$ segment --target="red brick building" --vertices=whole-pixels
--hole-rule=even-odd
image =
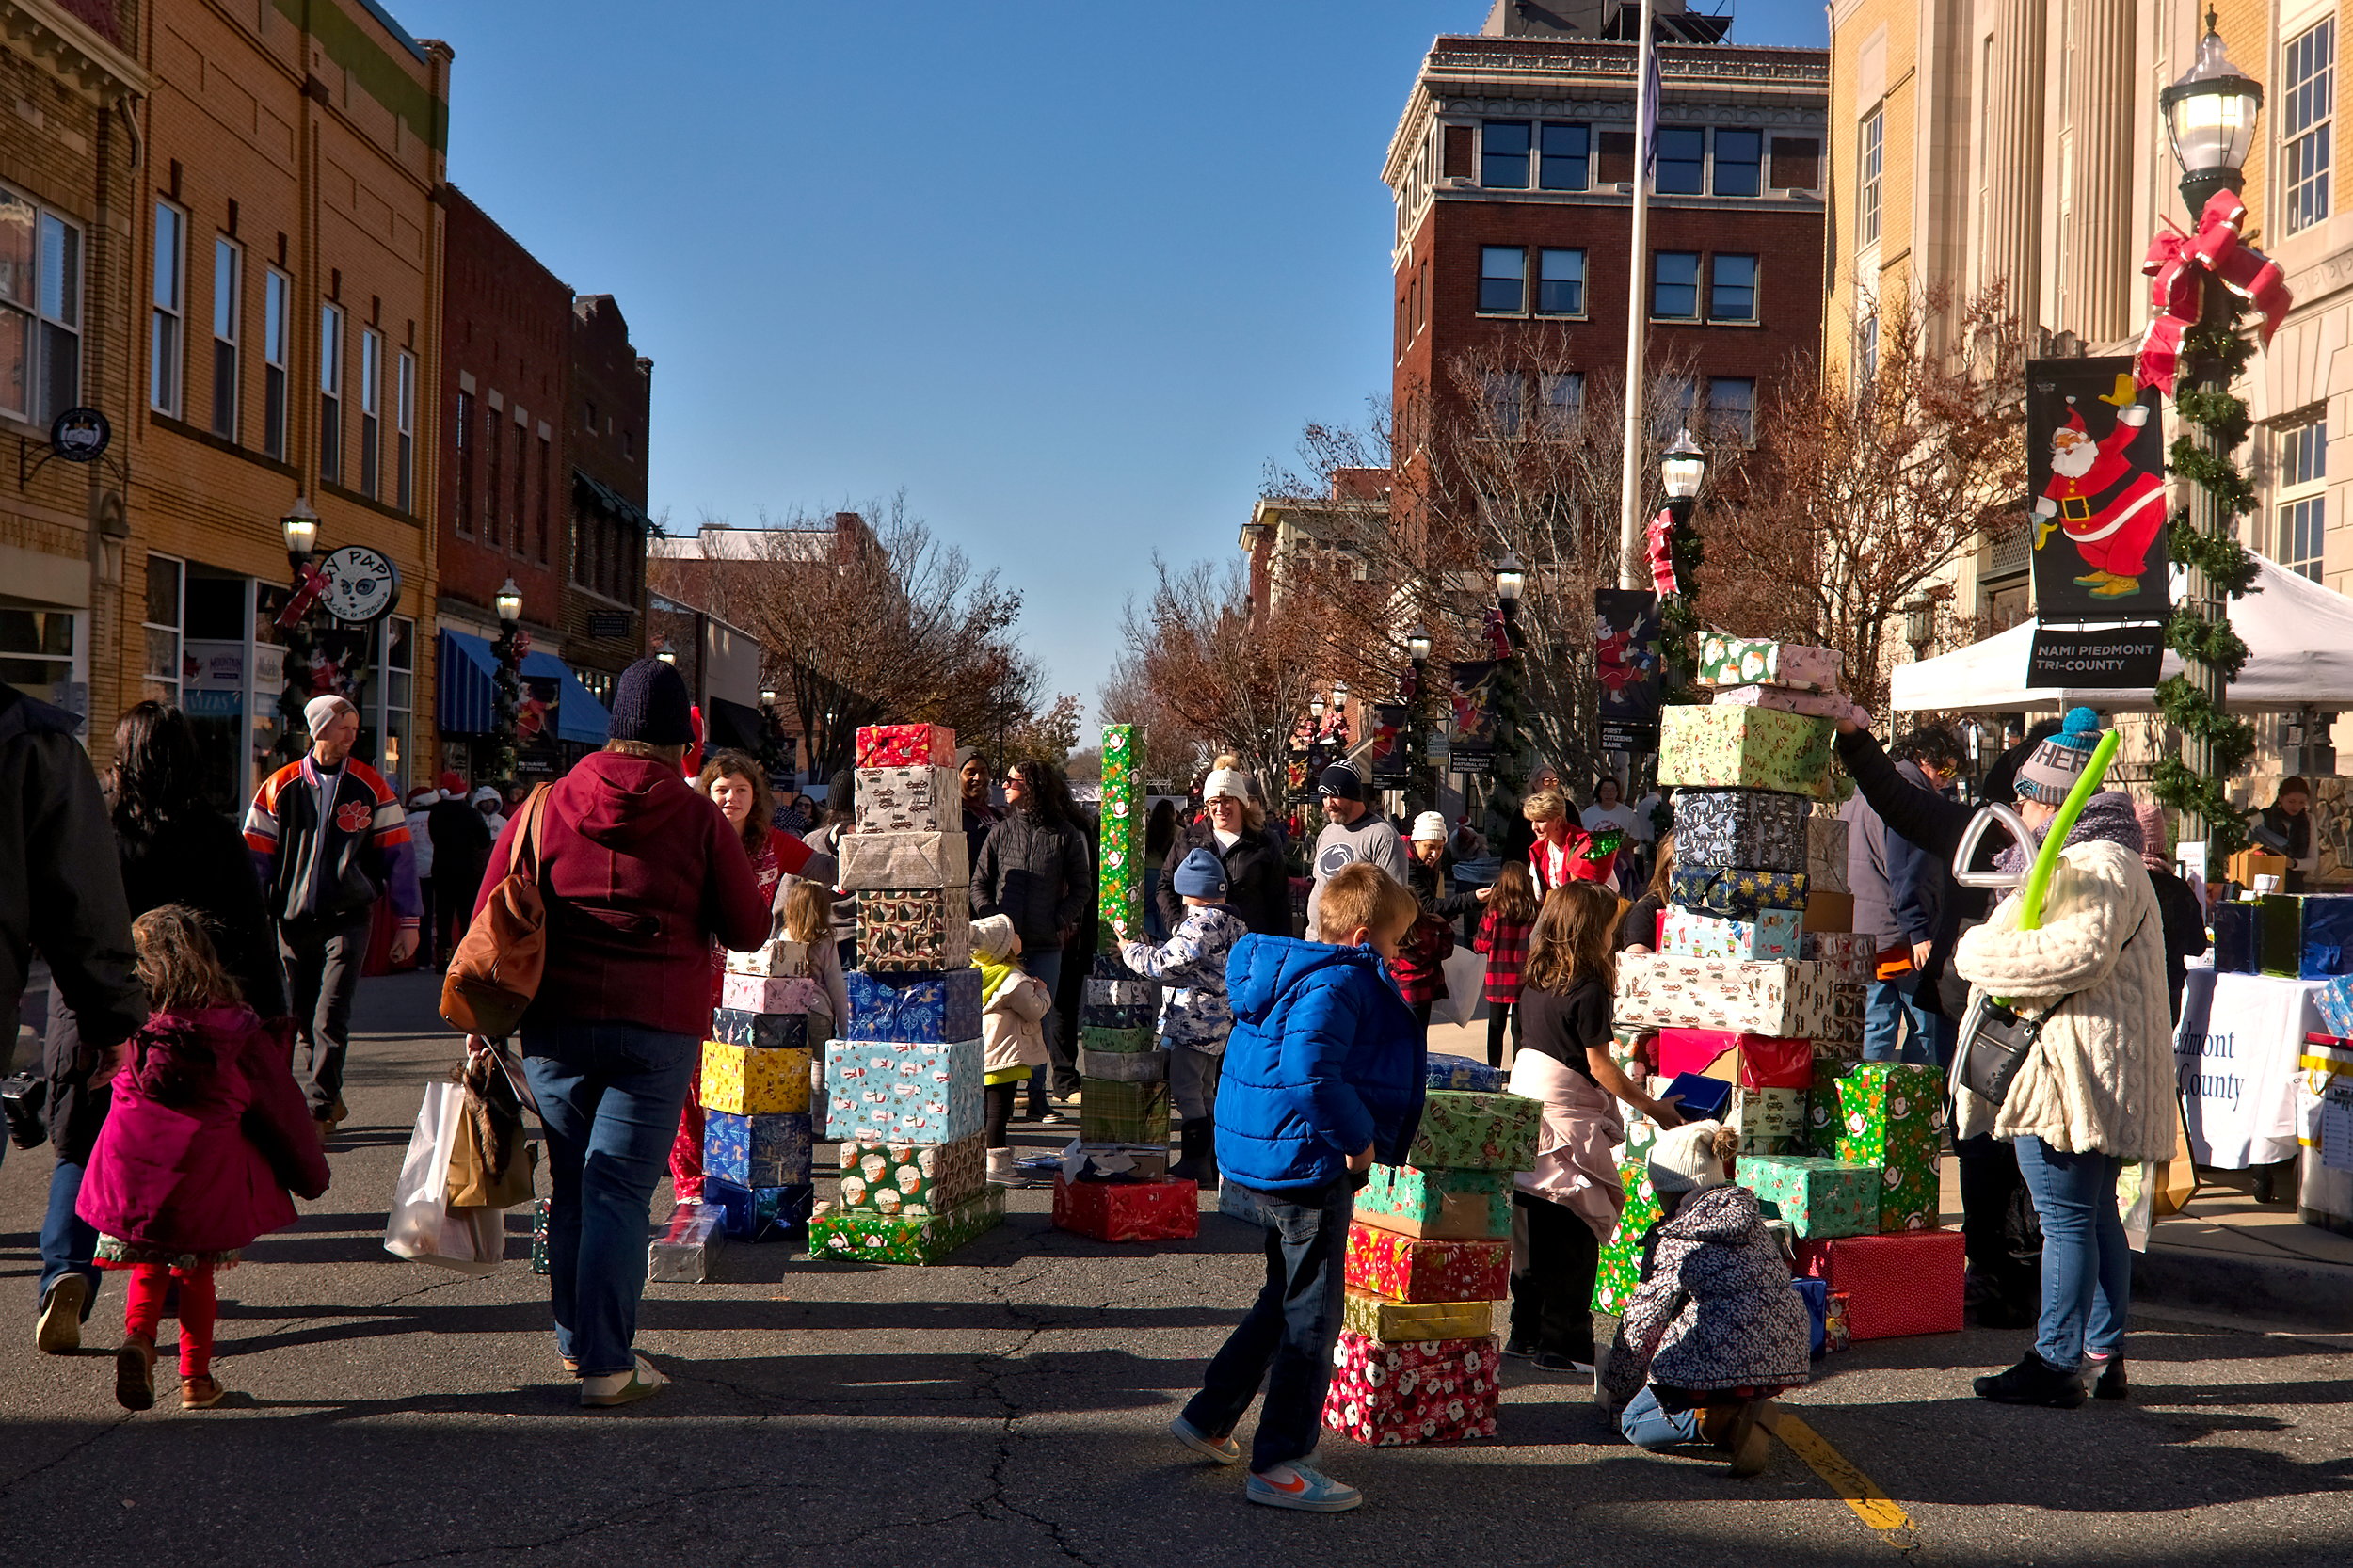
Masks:
[[[652,524],[648,514],[651,361],[633,347],[626,320],[613,296],[590,295],[574,298],[570,313],[570,405],[566,419],[571,464],[568,480],[571,532],[562,622],[568,661],[579,680],[601,698],[609,696],[614,677],[648,647],[646,559]]]
[[[1389,150],[1384,177],[1395,192],[1394,392],[1401,425],[1474,389],[1535,419],[1581,401],[1586,378],[1623,375],[1629,284],[1650,295],[1647,360],[1654,374],[1680,368],[1676,395],[1710,409],[1714,439],[1753,439],[1758,400],[1819,345],[1824,296],[1822,155],[1828,79],[1826,50],[1661,42],[1659,152],[1646,257],[1638,276],[1629,264],[1637,44],[1540,29],[1528,36],[1439,37],[1423,61]]]

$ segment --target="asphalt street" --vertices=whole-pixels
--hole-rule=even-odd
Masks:
[[[465,1279],[390,1257],[380,1229],[423,1081],[448,1064],[455,1042],[432,1026],[430,984],[407,977],[367,983],[333,1189],[221,1281],[220,1375],[235,1395],[216,1412],[125,1414],[111,1400],[121,1289],[108,1282],[84,1356],[48,1358],[31,1343],[35,1243],[49,1157],[12,1149],[0,1172],[0,1271],[23,1308],[0,1396],[0,1562],[137,1565],[692,1563],[1225,1565],[1875,1564],[1905,1557],[1960,1563],[2343,1565],[2353,1558],[2353,1340],[2268,1336],[2223,1323],[2141,1320],[2131,1343],[2132,1401],[2069,1412],[2001,1410],[1969,1397],[1967,1377],[2016,1360],[2024,1336],[1995,1332],[1867,1344],[1820,1364],[1765,1476],[1737,1482],[1715,1462],[1643,1455],[1613,1438],[1580,1383],[1511,1364],[1499,1439],[1465,1447],[1369,1450],[1331,1438],[1319,1462],[1368,1493],[1367,1507],[1342,1517],[1288,1514],[1243,1504],[1239,1473],[1198,1464],[1162,1432],[1257,1280],[1256,1234],[1209,1212],[1194,1242],[1105,1246],[1049,1228],[1044,1192],[1016,1192],[1009,1224],[932,1270],[813,1263],[782,1245],[729,1250],[722,1283],[649,1288],[638,1342],[677,1381],[663,1396],[622,1413],[584,1414],[560,1371],[519,1225],[504,1272]]]

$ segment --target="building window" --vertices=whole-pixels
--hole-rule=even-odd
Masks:
[[[1546,248],[1540,251],[1537,313],[1546,315],[1579,315],[1583,314],[1586,253],[1583,249]]]
[[[1867,248],[1877,243],[1881,236],[1881,207],[1883,146],[1882,141],[1883,111],[1875,110],[1863,122],[1859,135],[1857,233],[1859,247]]]
[[[176,418],[182,409],[184,331],[184,217],[177,208],[159,200],[155,208],[152,267],[152,304],[151,344],[151,404],[157,411]]]
[[[381,360],[383,343],[380,333],[363,328],[361,338],[360,390],[360,483],[361,492],[372,499],[380,499]]]
[[[1757,320],[1756,296],[1757,257],[1753,255],[1718,254],[1711,256],[1708,315],[1711,321],[1733,323],[1752,323]]]
[[[1762,193],[1762,134],[1756,131],[1721,129],[1713,131],[1712,191],[1717,196],[1753,197]]]
[[[74,684],[75,612],[0,604],[0,679],[37,698],[78,712],[88,704],[76,705],[72,688]]]
[[[212,427],[215,435],[234,441],[238,433],[242,261],[241,248],[226,237],[216,237],[214,271]]]
[[[1655,318],[1669,320],[1699,320],[1699,292],[1700,254],[1693,252],[1655,252],[1651,314]]]
[[[1662,195],[1696,195],[1705,193],[1705,132],[1700,128],[1660,126],[1657,131],[1657,164],[1654,191]]]
[[[1589,187],[1590,130],[1587,125],[1547,123],[1541,126],[1539,185],[1545,190],[1582,191]]]
[[[1517,313],[1525,311],[1527,254],[1522,247],[1482,247],[1479,309],[1481,313]]]
[[[1855,344],[1855,370],[1858,384],[1867,384],[1875,380],[1879,367],[1880,328],[1875,314],[1865,317],[1857,328]]]
[[[264,448],[265,455],[281,462],[287,456],[291,279],[273,268],[265,272],[264,305]]]
[[[2329,213],[2330,140],[2332,129],[2334,19],[2329,17],[2290,41],[2284,51],[2285,93],[2281,117],[2287,192],[2284,217],[2285,232],[2295,233],[2326,218]]]
[[[1539,377],[1540,414],[1549,430],[1557,434],[1573,427],[1581,416],[1583,387],[1582,374],[1577,372],[1542,373]]]
[[[473,395],[461,390],[457,394],[453,427],[456,447],[456,494],[454,520],[456,530],[460,536],[471,537],[474,531],[473,504],[474,493],[474,470]]]
[[[521,409],[518,408],[514,434],[514,503],[512,514],[515,552],[519,556],[526,553],[528,543],[525,531],[527,509],[528,448],[529,431]]]
[[[396,794],[404,794],[412,753],[415,626],[412,618],[394,616],[383,619],[381,664],[385,676],[383,694],[383,732],[376,767]]]
[[[144,623],[144,679],[146,696],[173,706],[180,702],[184,611],[184,563],[173,557],[151,553],[147,557]]]
[[[1753,378],[1711,377],[1708,383],[1708,402],[1711,426],[1717,440],[1753,445],[1755,438],[1754,422],[1755,382]]]
[[[584,429],[593,435],[597,428],[597,409],[594,401],[589,401],[584,404]]]
[[[417,361],[412,354],[403,351],[397,356],[396,381],[396,504],[403,513],[414,513],[414,424]]]
[[[1526,121],[1489,121],[1483,122],[1480,184],[1486,187],[1526,189],[1529,184],[1530,150],[1530,124]]]
[[[485,492],[483,540],[493,548],[501,546],[500,497],[503,487],[501,409],[493,405],[486,409],[482,432],[488,472]]]
[[[2277,488],[2281,499],[2277,508],[2279,530],[2277,558],[2283,567],[2318,582],[2322,576],[2326,526],[2326,471],[2328,434],[2325,420],[2281,431],[2279,440]]]
[[[550,434],[543,428],[537,445],[537,503],[535,522],[536,542],[536,554],[540,565],[545,566],[550,562],[551,534],[550,503],[552,461],[552,441]]]
[[[40,424],[79,403],[81,260],[81,229],[5,189],[0,189],[0,410]]]
[[[1481,376],[1481,390],[1488,435],[1501,439],[1516,439],[1520,434],[1524,417],[1527,389],[1526,378],[1520,372],[1490,372]]]
[[[343,310],[329,303],[321,308],[319,357],[321,422],[319,436],[319,468],[322,480],[339,484],[344,476],[343,459],[344,343],[344,320]]]

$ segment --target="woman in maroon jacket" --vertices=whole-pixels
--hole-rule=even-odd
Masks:
[[[551,788],[541,830],[539,884],[548,910],[547,968],[520,1029],[527,1073],[546,1128],[553,1179],[547,1248],[558,1352],[581,1380],[584,1406],[618,1406],[655,1392],[665,1379],[632,1348],[644,1279],[648,1213],[711,1014],[711,944],[753,949],[767,937],[771,916],[742,846],[718,809],[680,777],[680,761],[692,739],[690,696],[673,666],[647,658],[625,669],[616,687],[608,744]],[[518,812],[492,856],[476,912],[504,874],[525,815]]]

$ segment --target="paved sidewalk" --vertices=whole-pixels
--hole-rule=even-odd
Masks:
[[[107,1357],[44,1358],[30,1346],[33,1245],[48,1160],[15,1150],[0,1172],[0,1274],[20,1304],[0,1400],[0,1560],[98,1568],[616,1564],[1086,1564],[1112,1568],[1462,1568],[1884,1564],[1913,1548],[1935,1561],[2315,1567],[2353,1556],[2353,1360],[2344,1340],[2258,1336],[2142,1314],[2132,1345],[2135,1401],[2069,1412],[2002,1410],[1968,1397],[1966,1376],[2016,1359],[2022,1336],[1988,1333],[1868,1344],[1831,1361],[1786,1406],[1825,1448],[1792,1429],[1766,1476],[1735,1483],[1716,1462],[1640,1455],[1615,1440],[1578,1383],[1510,1364],[1499,1440],[1460,1448],[1366,1450],[1335,1439],[1321,1458],[1371,1499],[1357,1514],[1316,1519],[1244,1506],[1237,1475],[1193,1462],[1161,1430],[1252,1292],[1259,1271],[1255,1235],[1211,1212],[1191,1243],[1104,1247],[1048,1228],[1046,1192],[1016,1192],[1011,1223],[931,1271],[814,1263],[780,1245],[730,1251],[719,1284],[649,1290],[640,1344],[679,1381],[658,1400],[610,1416],[580,1412],[553,1360],[541,1282],[519,1263],[485,1279],[457,1278],[385,1256],[380,1225],[423,1080],[450,1063],[454,1041],[430,1028],[430,986],[408,977],[366,984],[349,1097],[355,1119],[332,1146],[336,1187],[222,1280],[221,1373],[236,1399],[221,1412],[125,1414],[113,1405]],[[108,1282],[91,1343],[115,1344],[122,1295]]]

